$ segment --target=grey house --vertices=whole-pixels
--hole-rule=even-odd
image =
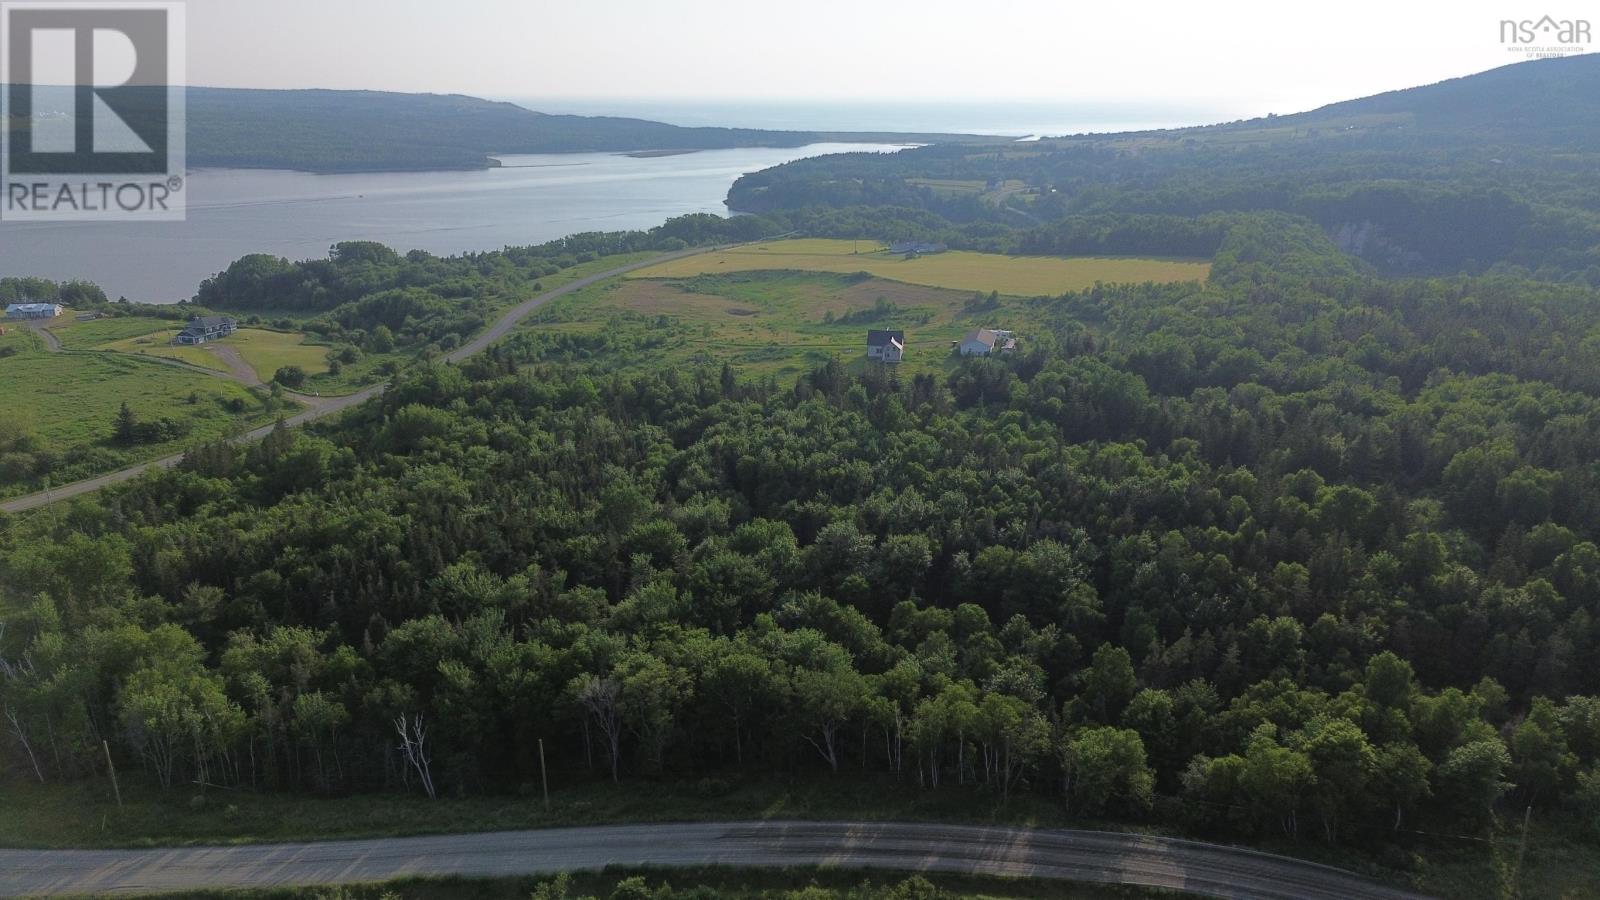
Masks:
[[[175,343],[187,345],[198,345],[230,335],[237,329],[236,321],[232,317],[224,316],[194,317],[183,330],[174,339]]]
[[[904,358],[904,332],[899,330],[891,330],[871,329],[867,336],[867,358],[890,363],[898,363]]]

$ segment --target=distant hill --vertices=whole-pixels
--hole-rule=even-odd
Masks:
[[[662,151],[754,147],[791,147],[824,141],[929,143],[993,138],[938,134],[812,132],[678,126],[639,119],[542,114],[513,104],[460,95],[413,94],[365,91],[190,88],[188,92],[188,163],[196,167],[290,168],[317,172],[459,168],[481,168],[491,165],[490,154],[602,151]]]
[[[1586,54],[1515,64],[1430,85],[1394,91],[1332,104],[1304,113],[1276,118],[1277,123],[1307,125],[1342,122],[1375,116],[1405,117],[1417,130],[1434,136],[1449,135],[1480,141],[1490,137],[1547,146],[1600,138],[1600,55]]]
[[[932,146],[891,155],[853,154],[806,159],[743,176],[731,187],[727,205],[742,212],[777,213],[870,206],[934,214],[966,232],[945,233],[934,223],[917,232],[902,223],[878,236],[899,238],[909,235],[972,247],[996,242],[994,224],[1036,231],[1015,245],[1037,251],[1064,247],[1054,223],[1101,221],[1095,228],[1135,233],[1147,227],[1126,217],[1195,217],[1215,213],[1282,211],[1314,221],[1343,248],[1386,271],[1431,274],[1512,270],[1600,284],[1600,82],[1600,54],[1519,63],[1448,81],[1337,103],[1306,112],[1191,128],[1056,137],[1022,145]]]

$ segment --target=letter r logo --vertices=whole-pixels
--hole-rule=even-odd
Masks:
[[[75,4],[2,3],[0,9],[8,115],[8,171],[13,174],[163,174],[170,170],[171,104],[169,85],[176,84],[171,71],[170,9],[164,4],[95,6]]]

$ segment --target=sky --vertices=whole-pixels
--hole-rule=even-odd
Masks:
[[[856,100],[1085,101],[1193,105],[1251,115],[1292,112],[1330,102],[1477,72],[1525,58],[1500,42],[1502,19],[1586,16],[1586,5],[1560,0],[1543,5],[1505,0],[1449,2],[1165,2],[1054,0],[800,0],[788,3],[725,0],[188,0],[188,77],[195,86],[356,88],[519,97],[852,101]]]

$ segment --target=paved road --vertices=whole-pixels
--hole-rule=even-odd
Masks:
[[[816,866],[978,874],[1162,887],[1204,896],[1268,900],[1417,900],[1421,896],[1366,880],[1345,871],[1285,857],[1189,841],[1100,832],[894,823],[757,822],[611,826],[354,841],[144,850],[0,850],[0,896],[137,893],[224,888],[252,888],[380,881],[409,876],[521,876],[618,866]]]
[[[559,297],[622,274],[661,262],[722,248],[692,248],[617,267],[579,279],[526,300],[507,311],[491,326],[475,338],[445,356],[448,361],[457,362],[481,351],[508,333],[524,318],[541,306]],[[183,459],[182,453],[167,457],[38,493],[0,502],[0,512],[21,512],[130,480],[154,469],[174,467]],[[307,399],[319,405],[283,420],[288,427],[295,427],[346,410],[378,395],[388,386],[384,383],[366,388],[356,393],[338,397]],[[271,432],[276,425],[267,425],[234,437],[233,442],[243,444],[259,440]]]

